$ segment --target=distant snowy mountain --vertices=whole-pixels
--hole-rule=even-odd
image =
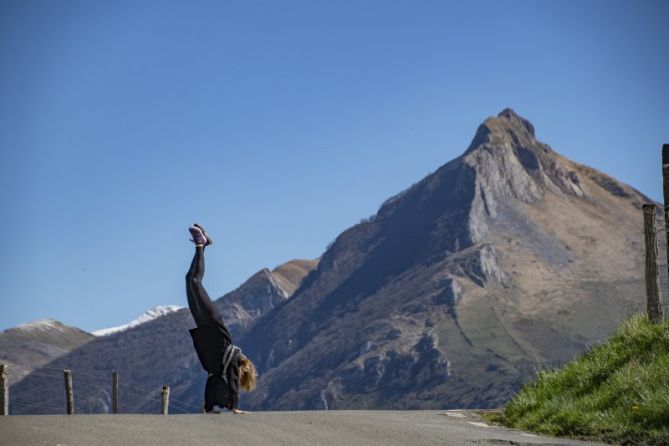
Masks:
[[[102,329],[92,332],[93,335],[98,336],[104,336],[123,331],[141,324],[148,322],[157,318],[174,312],[185,307],[174,305],[168,305],[166,306],[157,306],[152,308],[144,313],[136,319],[124,325],[120,326]]]
[[[0,333],[0,362],[9,366],[9,381],[12,385],[36,368],[41,367],[53,360],[75,349],[95,338],[91,334],[74,327],[67,326],[56,320],[48,318],[26,323],[7,329]]]
[[[28,331],[49,331],[56,330],[60,331],[64,325],[57,320],[50,318],[41,319],[18,325],[9,329]]]

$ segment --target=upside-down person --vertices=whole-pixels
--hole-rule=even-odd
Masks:
[[[244,391],[251,391],[256,385],[257,374],[254,364],[242,354],[241,349],[233,344],[230,333],[224,323],[218,308],[211,300],[202,283],[204,272],[204,248],[214,242],[201,225],[195,224],[188,228],[195,246],[195,254],[186,277],[186,286],[188,305],[196,325],[190,332],[200,362],[209,375],[205,386],[205,412],[210,413],[219,413],[215,406],[229,409],[236,414],[245,414],[249,413],[238,408],[238,394],[240,386]]]

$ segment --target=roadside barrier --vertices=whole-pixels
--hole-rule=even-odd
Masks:
[[[42,367],[34,371],[29,375],[48,380],[53,380],[53,385],[57,385],[57,380],[64,379],[65,389],[64,397],[65,403],[62,407],[52,403],[11,400],[11,406],[17,406],[42,412],[46,409],[52,413],[65,413],[69,415],[75,414],[75,392],[81,392],[85,393],[96,392],[111,396],[111,414],[121,413],[121,402],[123,397],[129,397],[140,398],[144,406],[159,404],[161,414],[166,415],[170,413],[183,414],[203,412],[201,407],[170,397],[170,385],[164,385],[154,391],[121,384],[119,372],[113,372],[111,386],[101,386],[99,380],[99,376],[77,370]],[[9,385],[9,366],[5,364],[0,364],[0,416],[9,415],[10,404]],[[61,372],[63,378],[58,377]]]

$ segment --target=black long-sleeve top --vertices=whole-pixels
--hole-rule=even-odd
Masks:
[[[205,410],[210,410],[216,405],[230,409],[238,407],[238,378],[239,353],[234,355],[226,371],[226,379],[223,378],[223,356],[225,351],[232,342],[230,333],[221,320],[190,330],[196,352],[203,367],[209,374],[205,389]]]

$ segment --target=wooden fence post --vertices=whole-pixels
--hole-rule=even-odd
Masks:
[[[8,366],[4,364],[0,364],[0,415],[4,416],[9,414],[9,405],[8,382],[8,376],[7,369],[8,371]]]
[[[74,414],[74,406],[73,391],[72,378],[72,374],[70,369],[64,370],[65,385],[67,406],[67,414],[70,415]]]
[[[118,371],[113,373],[112,382],[112,414],[119,414],[119,375]]]
[[[161,411],[163,415],[168,415],[169,399],[170,388],[166,385],[163,385],[162,390],[162,406]]]
[[[658,323],[662,321],[663,315],[659,294],[660,288],[660,283],[658,263],[658,249],[655,231],[656,217],[656,205],[652,204],[645,204],[642,206],[644,217],[644,227],[646,256],[645,269],[646,292],[647,300],[647,311],[649,319],[652,323]]]

